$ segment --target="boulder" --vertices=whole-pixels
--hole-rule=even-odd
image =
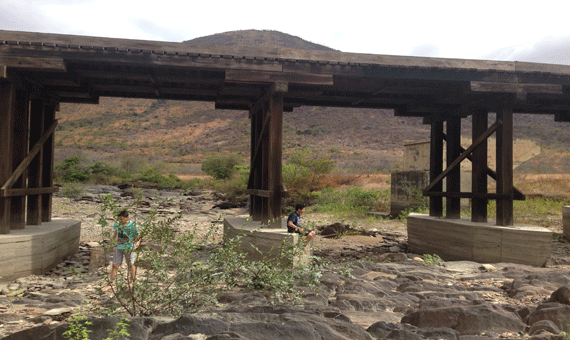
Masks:
[[[453,329],[462,335],[479,334],[484,331],[503,332],[521,332],[525,330],[526,326],[522,321],[519,316],[512,312],[510,312],[498,305],[482,304],[483,305],[464,306],[437,308],[432,309],[418,310],[402,318],[401,322],[410,324],[420,328],[433,327],[445,327]]]

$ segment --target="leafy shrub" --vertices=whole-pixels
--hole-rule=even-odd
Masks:
[[[56,166],[56,177],[65,182],[72,183],[83,183],[87,181],[90,177],[90,173],[87,168],[82,166],[80,157],[69,157],[64,160]]]
[[[73,198],[77,198],[81,197],[85,194],[85,190],[80,184],[74,183],[68,183],[64,185],[63,184],[59,191],[59,195],[65,197]]]
[[[236,171],[236,167],[240,162],[239,158],[234,155],[225,155],[217,154],[219,155],[214,155],[207,158],[202,162],[202,171],[216,179],[227,179]]]
[[[242,195],[246,193],[249,177],[250,169],[249,165],[237,165],[236,170],[233,175],[229,178],[225,180],[216,180],[212,182],[213,188],[231,197],[236,197]]]
[[[324,179],[326,174],[330,173],[335,168],[335,161],[327,158],[315,158],[313,152],[307,149],[303,149],[295,152],[288,158],[287,162],[283,167],[283,180],[287,187],[293,199],[299,201],[305,201],[314,199],[314,192],[323,188],[325,183]]]
[[[380,211],[389,209],[390,201],[390,194],[389,190],[366,190],[359,187],[351,187],[341,190],[330,188],[323,189],[317,197],[317,207],[320,212],[329,212],[337,215],[346,216],[360,216],[371,210],[375,210]]]
[[[184,182],[176,176],[172,174],[165,176],[160,173],[154,168],[149,168],[149,169],[141,171],[140,177],[138,179],[144,182],[156,184],[160,188],[179,188],[184,186]]]
[[[284,246],[277,260],[247,261],[238,246],[239,238],[225,243],[223,248],[215,248],[207,242],[212,236],[213,228],[203,237],[198,237],[194,230],[179,231],[176,225],[181,215],[160,215],[158,208],[164,202],[157,202],[144,215],[140,213],[140,194],[138,200],[126,208],[131,211],[132,220],[139,226],[142,243],[154,245],[137,251],[137,264],[144,267],[144,275],[139,275],[136,280],[129,285],[129,271],[121,266],[112,288],[112,297],[104,305],[109,306],[103,315],[114,315],[120,306],[130,316],[147,316],[158,315],[177,316],[199,310],[217,303],[217,295],[227,291],[236,285],[262,290],[279,299],[298,299],[302,290],[298,289],[299,284],[314,285],[320,276],[320,268],[315,264],[303,264],[293,269],[290,263],[291,256],[303,253],[303,243],[299,242],[297,246]],[[100,205],[99,222],[104,238],[110,239],[112,229],[109,223],[123,207],[110,195],[100,196],[104,203]],[[114,244],[105,242],[104,246],[109,251]],[[209,249],[209,256],[203,251]]]

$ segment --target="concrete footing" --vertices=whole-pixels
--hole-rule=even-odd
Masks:
[[[562,217],[563,231],[564,237],[568,240],[570,240],[570,206],[563,206],[562,209]]]
[[[35,226],[27,225],[25,229],[17,230],[11,230],[9,234],[0,235],[0,281],[10,281],[20,277],[36,274],[44,274],[64,259],[77,252],[79,247],[80,230],[81,222],[74,220],[55,219],[50,222],[44,222],[40,225]]]
[[[252,221],[247,217],[242,217],[229,217],[224,219],[224,234],[223,236],[224,242],[234,239],[240,234],[242,238],[239,244],[239,249],[247,254],[246,259],[256,261],[261,260],[265,257],[268,258],[274,258],[278,256],[281,244],[292,245],[303,239],[299,234],[293,233],[287,233],[286,219],[281,219],[281,228],[270,228],[262,225],[260,221]],[[294,264],[299,259],[292,259]],[[309,254],[311,251],[311,244],[309,244]]]
[[[419,214],[410,214],[407,219],[408,241],[408,247],[411,252],[422,254],[437,254],[444,260],[465,260],[483,263],[491,263],[506,262],[524,264],[536,266],[543,266],[551,256],[552,240],[552,232],[546,228],[528,225],[498,226],[488,223],[472,222],[468,219],[449,219]]]

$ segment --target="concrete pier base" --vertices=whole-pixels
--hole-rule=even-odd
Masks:
[[[278,256],[280,247],[283,243],[287,245],[292,245],[304,239],[299,234],[293,233],[287,233],[286,219],[281,219],[281,228],[270,228],[262,225],[260,221],[251,221],[247,216],[241,217],[229,217],[224,219],[224,233],[223,238],[225,242],[235,238],[239,235],[242,236],[239,249],[247,254],[246,259],[258,261],[264,258],[274,258]],[[308,254],[312,252],[311,244],[308,244]],[[298,259],[293,259],[293,264],[297,263]]]
[[[47,272],[64,259],[72,255],[77,252],[79,247],[80,230],[81,222],[74,220],[53,219],[51,222],[44,222],[40,225],[27,225],[25,229],[17,230],[11,230],[9,234],[4,234],[0,235],[0,281],[4,282],[13,280],[17,278],[35,274],[43,274]]]
[[[564,237],[568,240],[570,240],[570,206],[563,206],[562,209],[562,215],[563,233]]]
[[[550,257],[552,244],[552,233],[549,229],[537,226],[525,225],[520,224],[512,226],[498,226],[488,223],[472,222],[468,219],[451,219],[441,218],[420,214],[410,214],[407,219],[408,245],[410,251],[419,254],[437,254],[444,260],[465,260],[483,263],[491,263],[506,262],[524,264],[536,266],[543,266]]]

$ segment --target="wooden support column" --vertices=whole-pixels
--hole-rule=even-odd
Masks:
[[[497,195],[496,224],[499,226],[513,226],[513,112],[511,107],[502,107],[497,110],[497,120],[503,121],[497,130],[496,154],[497,178]]]
[[[288,83],[275,83],[271,89],[270,108],[271,115],[269,132],[270,130],[269,148],[270,152],[269,157],[269,176],[268,180],[271,193],[269,200],[269,218],[274,221],[273,226],[280,228],[281,224],[283,187],[282,182],[282,139],[283,117],[283,94],[287,91]]]
[[[54,138],[55,132],[46,141],[43,146],[42,168],[41,172],[42,176],[41,183],[42,181],[42,187],[53,187],[54,155],[54,151],[55,143]],[[51,191],[50,193],[42,194],[41,203],[41,222],[50,222],[52,219],[52,210],[53,194]],[[44,105],[44,133],[55,121],[56,104]]]
[[[282,192],[282,136],[283,114],[283,94],[287,88],[287,83],[276,83],[268,91],[250,110],[251,122],[251,157],[250,176],[248,184],[248,191],[250,195],[250,214],[253,220],[260,221],[264,223],[271,221],[272,226],[280,227]]]
[[[0,156],[0,185],[4,184],[10,176],[12,171],[12,154],[13,150],[12,143],[13,139],[12,135],[13,129],[13,116],[15,104],[15,97],[16,91],[12,83],[0,81],[0,145],[1,149]],[[0,197],[0,234],[6,234],[10,233],[11,210],[11,197]]]
[[[436,177],[442,173],[443,169],[443,121],[433,121],[431,125],[430,152],[430,183],[434,181]],[[439,196],[430,196],[429,199],[430,205],[429,212],[430,216],[439,217],[443,216],[443,197]],[[442,181],[440,181],[431,189],[435,192],[442,192],[443,188]]]
[[[488,199],[483,198],[479,195],[486,195],[488,191],[487,187],[488,183],[487,178],[487,168],[488,144],[486,138],[478,147],[474,149],[471,157],[472,165],[472,192],[474,195],[472,199],[472,207],[471,218],[472,222],[487,222],[487,209]],[[488,130],[488,114],[487,110],[483,109],[481,110],[476,110],[472,116],[472,140],[475,141]]]
[[[36,99],[31,101],[30,110],[30,147],[32,147],[38,142],[44,131],[44,104],[42,100]],[[30,163],[28,174],[28,188],[42,188],[43,147]],[[41,194],[33,194],[28,196],[27,203],[27,225],[40,225],[42,217]]]
[[[452,117],[447,120],[447,151],[446,155],[447,161],[447,166],[450,167],[455,159],[461,155],[461,146],[460,142],[461,132],[461,117]],[[460,166],[458,165],[450,170],[446,180],[446,193],[460,193]],[[455,219],[460,218],[460,197],[451,197],[454,195],[448,195],[446,198],[446,217]]]
[[[13,151],[12,172],[14,172],[19,165],[27,156],[29,149],[29,96],[26,91],[18,89],[16,92],[16,98],[14,115],[13,143],[12,141]],[[11,218],[10,229],[18,230],[25,228],[26,204],[26,195],[12,197],[11,204]],[[26,182],[27,174],[25,170],[22,175],[14,182],[12,188],[17,189],[21,189],[26,187]]]

